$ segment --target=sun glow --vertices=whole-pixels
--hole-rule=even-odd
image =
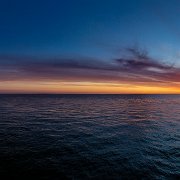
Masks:
[[[141,84],[127,84],[113,83],[109,83],[103,82],[105,83],[84,82],[61,82],[53,81],[55,82],[49,81],[51,82],[45,81],[9,81],[5,82],[1,82],[0,85],[0,93],[52,93],[56,94],[60,93],[65,94],[73,93],[78,94],[127,94],[179,94],[180,92],[180,88],[178,85],[174,86],[164,86]]]

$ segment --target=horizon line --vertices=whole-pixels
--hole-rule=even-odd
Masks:
[[[0,93],[0,95],[180,95],[180,93]]]

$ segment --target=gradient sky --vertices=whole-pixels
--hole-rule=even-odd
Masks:
[[[29,1],[19,0],[0,0],[0,93],[180,93],[180,1],[178,0],[71,0],[33,0]]]

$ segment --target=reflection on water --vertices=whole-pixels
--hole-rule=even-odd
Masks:
[[[40,179],[58,179],[62,178],[73,179],[82,179],[86,178],[93,179],[111,179],[115,178],[130,179],[160,179],[169,178],[171,179],[180,178],[180,96],[176,95],[0,95],[0,176],[7,177],[16,177],[24,179],[36,177]]]

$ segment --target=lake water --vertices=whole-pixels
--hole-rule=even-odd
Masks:
[[[0,95],[0,179],[10,178],[27,179],[104,179],[176,179],[180,178],[180,95]]]

